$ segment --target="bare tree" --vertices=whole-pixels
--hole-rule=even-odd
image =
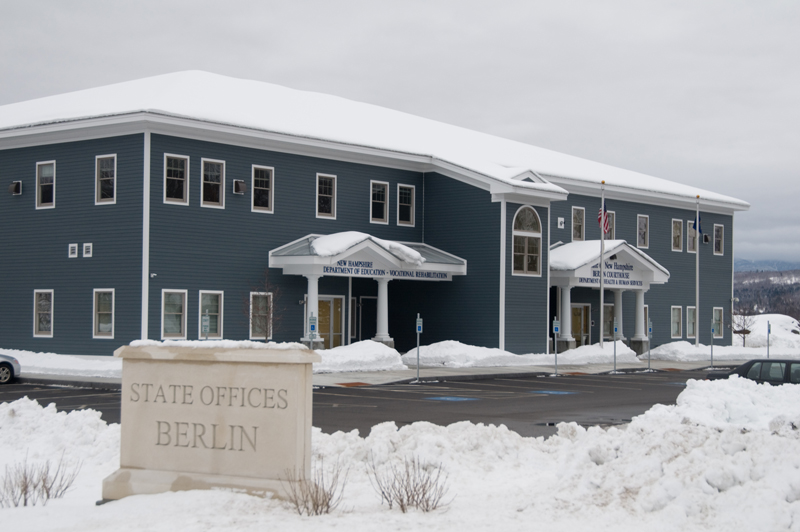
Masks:
[[[750,314],[731,314],[731,320],[730,320],[732,332],[742,338],[743,346],[746,346],[746,336],[751,333],[751,329],[755,323],[755,316]]]
[[[263,275],[259,280],[251,284],[249,293],[243,294],[242,303],[242,312],[248,322],[251,337],[255,339],[263,339],[267,341],[271,338],[274,332],[280,328],[281,317],[283,309],[279,306],[281,297],[280,287],[270,281],[270,268],[265,268]]]

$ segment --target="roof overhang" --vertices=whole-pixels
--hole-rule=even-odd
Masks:
[[[421,243],[404,243],[381,240],[370,236],[343,249],[336,253],[328,255],[319,255],[312,243],[324,235],[311,234],[269,251],[269,267],[282,269],[284,274],[293,275],[310,275],[398,280],[450,281],[454,275],[466,275],[467,270],[466,260],[429,245]],[[383,244],[398,244],[419,254],[423,260],[416,262],[408,261],[402,253],[394,252]],[[335,233],[326,237],[335,237]]]
[[[639,289],[648,290],[651,284],[663,284],[669,282],[670,272],[645,253],[622,240],[606,241],[603,282],[605,289],[635,290]],[[574,242],[556,247],[550,251],[550,284],[554,286],[600,288],[600,263],[601,241],[590,241]]]

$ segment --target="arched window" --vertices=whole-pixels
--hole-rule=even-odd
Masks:
[[[521,207],[515,215],[513,226],[513,274],[541,275],[541,245],[542,239],[541,222],[535,210],[530,207]]]

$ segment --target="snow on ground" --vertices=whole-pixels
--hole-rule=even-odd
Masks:
[[[800,322],[788,316],[777,314],[765,314],[754,317],[755,321],[751,329],[751,334],[747,336],[746,347],[742,346],[741,336],[734,335],[732,346],[725,346],[715,345],[713,351],[715,362],[729,360],[746,360],[767,357],[767,322],[771,325],[769,357],[778,358],[800,359]],[[697,346],[687,341],[679,341],[661,345],[651,350],[651,356],[653,360],[687,361],[710,361],[711,351],[710,345],[703,345]],[[642,358],[646,358],[646,353]]]
[[[119,425],[107,426],[94,411],[59,413],[27,399],[0,404],[0,465],[64,456],[66,464],[83,463],[74,489],[45,507],[0,509],[4,529],[19,531],[191,530],[218,531],[430,530],[468,532],[490,529],[513,530],[713,531],[800,530],[800,385],[773,387],[737,378],[722,381],[690,381],[673,406],[657,405],[625,427],[585,429],[573,423],[560,423],[557,434],[547,439],[524,438],[506,428],[462,422],[443,427],[420,421],[398,429],[392,421],[375,426],[365,439],[356,432],[328,434],[313,430],[313,463],[340,463],[349,470],[342,508],[327,516],[299,517],[287,503],[223,491],[195,491],[131,497],[97,507],[93,503],[101,497],[101,480],[118,466]],[[366,471],[366,463],[373,459],[378,467],[413,456],[428,464],[441,464],[448,474],[450,504],[432,513],[390,511],[373,492]]]
[[[322,357],[321,363],[314,363],[313,373],[358,372],[403,370],[407,369],[401,360],[400,354],[396,350],[381,343],[370,340],[360,342],[327,350],[319,350],[315,351]]]
[[[555,355],[533,354],[517,355],[504,350],[467,345],[456,341],[444,341],[420,347],[420,366],[437,366],[454,368],[477,367],[554,365]],[[605,364],[612,363],[614,346],[613,342],[605,342],[602,350],[598,344],[579,347],[557,355],[559,364]],[[640,363],[634,352],[621,342],[617,342],[617,363]],[[401,357],[406,365],[415,367],[417,362],[417,349],[413,349]]]
[[[1,353],[15,357],[20,363],[23,374],[63,375],[91,377],[121,378],[122,360],[111,356],[90,356],[68,355],[45,352],[38,352],[10,349],[0,349]]]

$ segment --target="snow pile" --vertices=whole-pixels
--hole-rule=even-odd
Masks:
[[[290,342],[263,342],[247,340],[167,340],[163,341],[149,340],[135,340],[129,344],[134,347],[149,347],[153,346],[172,347],[207,348],[224,349],[262,349],[285,350],[305,350],[309,349],[303,344]]]
[[[0,406],[0,460],[6,464],[24,460],[35,461],[59,456],[63,449],[67,463],[83,462],[74,490],[44,507],[1,509],[4,527],[14,531],[51,530],[77,531],[192,530],[248,531],[274,529],[299,531],[424,529],[465,532],[490,529],[525,530],[677,531],[798,530],[800,524],[800,386],[771,387],[736,378],[725,381],[690,381],[674,406],[657,405],[622,428],[583,428],[573,423],[562,423],[552,438],[524,438],[506,428],[462,422],[443,427],[420,421],[398,429],[392,421],[375,426],[365,439],[355,431],[328,435],[313,429],[313,462],[329,466],[337,461],[349,471],[342,509],[324,517],[299,517],[287,503],[223,491],[195,491],[131,497],[98,507],[102,479],[118,465],[119,425],[106,426],[92,410],[65,415],[25,399]],[[441,465],[448,474],[449,505],[432,513],[389,511],[373,491],[365,467],[370,460],[380,469],[405,457]]]
[[[778,314],[765,314],[754,316],[754,324],[749,328],[752,333],[746,336],[746,347],[766,347],[767,343],[767,323],[771,324],[771,332],[769,336],[770,347],[781,348],[797,349],[800,355],[800,323],[795,319],[789,316]],[[734,335],[733,343],[741,345],[742,341],[740,336]]]
[[[356,372],[406,370],[406,366],[402,362],[399,352],[381,343],[370,340],[367,340],[326,350],[315,350],[322,357],[322,361],[313,365],[313,373],[321,373]]]
[[[535,354],[518,355],[499,349],[467,345],[456,341],[444,341],[420,347],[420,365],[433,367],[437,366],[454,368],[512,366],[552,366],[555,362],[555,355]],[[580,347],[558,354],[558,364],[612,364],[614,359],[614,344],[606,341],[602,349],[596,344]],[[641,363],[633,351],[622,342],[617,341],[617,363]],[[415,367],[417,362],[417,349],[413,349],[401,357],[406,365]]]
[[[2,353],[15,357],[20,362],[22,374],[72,375],[79,376],[114,378],[121,378],[122,360],[111,356],[89,356],[67,355],[45,352],[37,352],[9,349],[1,349]]]
[[[405,262],[421,266],[425,260],[418,252],[405,245],[392,241],[380,239],[368,234],[354,231],[348,231],[319,237],[312,241],[311,246],[313,250],[317,255],[325,257],[337,255],[364,241],[369,239]]]

